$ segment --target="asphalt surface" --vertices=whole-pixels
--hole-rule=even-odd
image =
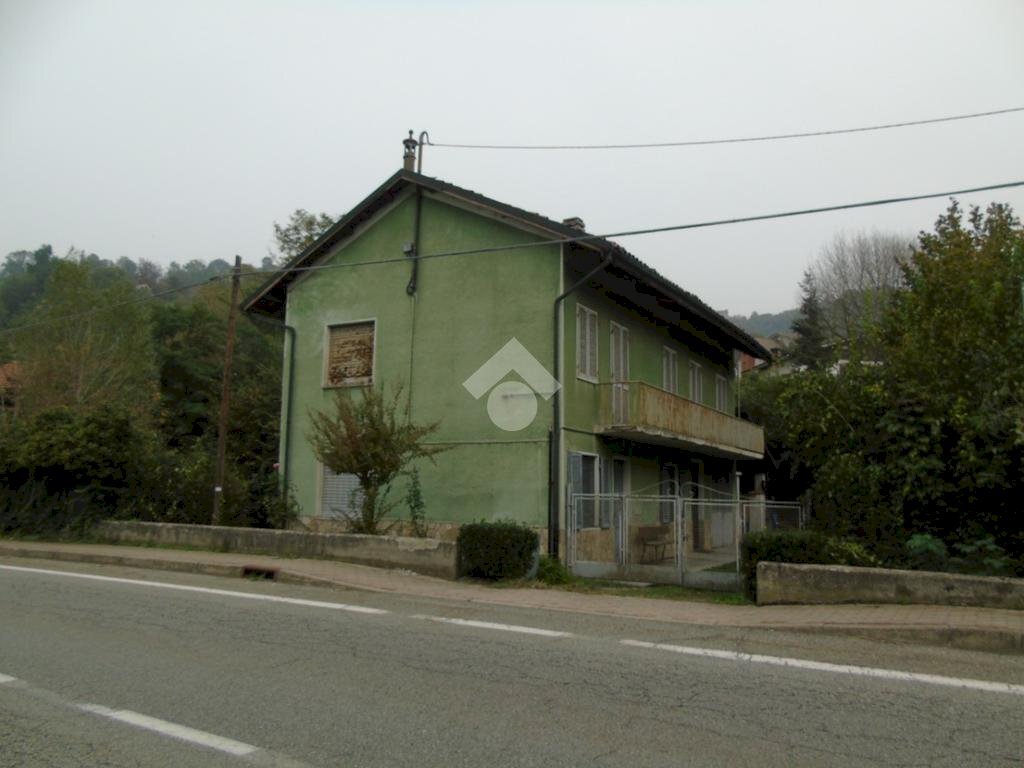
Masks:
[[[692,655],[705,648],[1024,686],[1024,657],[874,643],[862,640],[721,629],[474,605],[418,598],[116,568],[11,559],[0,565],[140,580],[137,584],[0,568],[0,766],[215,766],[273,765],[352,766],[783,766],[798,765],[1019,766],[1024,760],[1024,687],[988,690],[864,675],[854,670],[808,669],[744,659]],[[313,602],[297,603],[157,587],[157,583]],[[546,634],[516,632],[514,626],[543,630]],[[622,640],[661,645],[640,648]]]

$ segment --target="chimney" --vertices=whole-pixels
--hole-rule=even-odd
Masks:
[[[413,138],[413,131],[410,129],[408,138],[403,140],[404,151],[403,158],[403,168],[407,171],[415,171],[416,151],[418,145],[417,141]]]
[[[566,226],[581,231],[585,231],[585,225],[583,220],[579,217],[574,216],[565,219],[561,222]]]

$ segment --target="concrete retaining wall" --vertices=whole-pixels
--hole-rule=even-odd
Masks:
[[[882,603],[966,606],[1024,610],[1024,579],[970,576],[944,573],[882,569],[759,562],[757,568],[757,601],[758,605],[793,604]]]
[[[380,567],[401,568],[423,574],[452,579],[456,577],[456,546],[454,542],[432,539],[366,535],[313,533],[298,531],[123,521],[103,521],[96,529],[97,535],[104,540],[117,543],[183,546],[216,551],[275,555],[289,557],[324,558]]]

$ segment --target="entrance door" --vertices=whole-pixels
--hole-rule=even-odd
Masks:
[[[613,394],[612,399],[613,423],[621,425],[627,424],[629,420],[629,334],[628,329],[613,322],[611,325],[610,370]]]

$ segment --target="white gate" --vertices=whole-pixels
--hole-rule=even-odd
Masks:
[[[675,583],[681,583],[683,562],[682,500],[675,496],[650,496],[607,494],[571,494],[567,512],[567,562],[572,571],[581,576]]]

